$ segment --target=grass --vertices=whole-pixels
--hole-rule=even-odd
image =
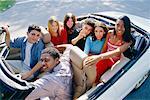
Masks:
[[[3,12],[11,7],[15,4],[15,0],[0,0],[0,12]]]

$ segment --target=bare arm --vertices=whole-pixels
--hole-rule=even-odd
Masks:
[[[101,53],[105,53],[107,50],[107,46],[108,40],[110,37],[111,35],[112,37],[113,31],[111,29],[107,34],[106,39],[104,43],[103,47],[101,51]]]
[[[107,59],[114,56],[122,53],[127,50],[132,43],[131,42],[129,43],[125,43],[120,47],[119,47],[115,50],[111,51],[101,54],[100,54],[103,59]]]
[[[44,43],[49,43],[51,39],[50,33],[44,28],[45,27],[40,26],[42,35],[42,40],[43,38]]]
[[[71,43],[74,45],[81,39],[87,36],[85,35],[87,34],[84,34],[83,30],[81,30],[78,36],[71,40]]]
[[[5,40],[8,47],[10,47],[10,32],[8,31],[8,27],[6,26],[4,27],[3,27],[6,33],[6,35]]]
[[[30,71],[23,73],[21,78],[24,79],[26,79],[33,75],[34,73],[42,67],[42,62],[40,60]]]
[[[49,33],[45,33],[47,34],[43,34],[43,39],[44,43],[50,43],[51,37]]]
[[[115,50],[104,53],[99,55],[95,55],[87,57],[84,62],[84,66],[90,66],[96,64],[99,60],[106,59],[107,59],[114,56],[122,53],[128,49],[128,47],[133,43],[131,42],[129,43],[125,43],[120,47]]]

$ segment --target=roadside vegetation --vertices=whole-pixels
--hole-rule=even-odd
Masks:
[[[6,10],[10,8],[15,4],[15,0],[0,0],[0,13],[5,11]]]

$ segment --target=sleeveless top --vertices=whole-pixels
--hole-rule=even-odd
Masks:
[[[116,44],[112,44],[110,41],[110,39],[109,37],[107,44],[107,48],[108,46],[107,51],[107,52],[110,51],[112,51],[123,45],[123,42],[120,42],[117,46]],[[121,55],[122,54],[115,56],[114,56],[111,58],[115,61],[116,61],[120,59]]]

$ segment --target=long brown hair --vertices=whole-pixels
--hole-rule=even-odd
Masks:
[[[125,42],[129,42],[134,40],[131,34],[131,23],[129,17],[125,16],[122,16],[118,18],[118,20],[122,20],[124,24],[125,31],[123,35],[123,39]]]
[[[75,15],[74,15],[71,13],[67,13],[64,18],[64,28],[66,29],[67,33],[68,34],[72,33],[73,30],[76,24],[76,19]],[[70,18],[71,18],[73,22],[73,25],[70,29],[67,25],[67,22],[69,19]]]
[[[106,36],[108,32],[108,27],[106,26],[107,25],[102,22],[95,21],[97,22],[95,22],[94,31],[96,27],[100,27],[103,28],[104,32],[104,34],[101,40],[104,38],[106,38]],[[95,35],[95,32],[93,32],[91,36],[92,36],[92,40],[95,41],[97,39]]]
[[[48,21],[48,30],[52,37],[52,33],[53,35],[54,33],[52,30],[52,26],[51,26],[53,22],[56,22],[58,27],[57,33],[59,37],[60,33],[60,28],[59,23],[55,16],[51,16],[49,20]]]

